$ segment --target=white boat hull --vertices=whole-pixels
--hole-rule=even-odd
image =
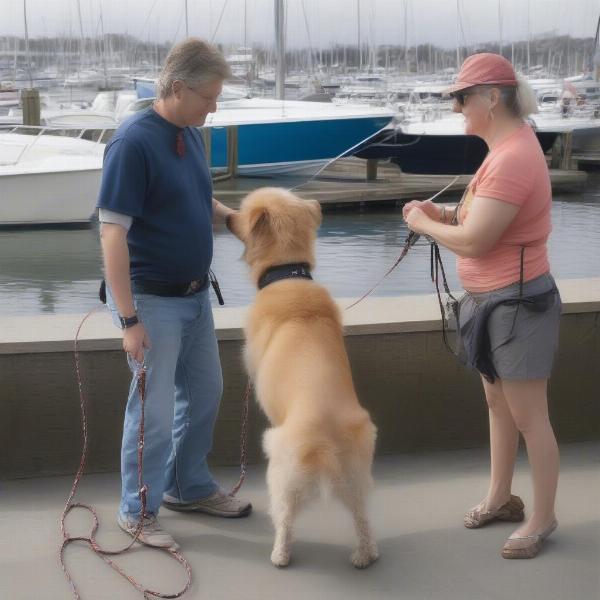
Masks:
[[[101,169],[87,170],[4,175],[0,179],[0,226],[20,226],[63,224],[84,224],[89,222],[95,207],[101,182]]]
[[[16,133],[0,133],[0,226],[22,226],[62,224],[66,225],[88,223],[93,212],[100,186],[104,145],[85,140],[62,136],[41,134],[35,136]]]

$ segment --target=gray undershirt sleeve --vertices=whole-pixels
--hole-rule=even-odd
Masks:
[[[107,223],[116,224],[121,226],[128,231],[132,225],[133,219],[131,216],[105,209],[99,207],[99,221],[102,223]]]

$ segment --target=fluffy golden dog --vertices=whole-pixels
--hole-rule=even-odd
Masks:
[[[275,539],[271,559],[277,567],[289,565],[293,522],[301,506],[325,484],[352,513],[358,538],[358,546],[351,556],[351,562],[358,568],[366,567],[378,557],[377,547],[371,533],[366,512],[366,499],[372,483],[371,470],[376,431],[368,413],[359,403],[353,384],[349,361],[345,350],[340,313],[326,289],[310,279],[290,278],[274,282],[259,290],[249,314],[246,330],[246,365],[254,384],[257,397],[272,426],[264,434],[264,448],[269,461],[267,476],[270,498],[270,510],[275,530]],[[249,266],[252,280],[257,284],[264,273],[273,266],[303,263],[315,268],[314,248],[317,229],[322,219],[319,202],[300,199],[282,188],[261,188],[243,199],[240,211],[231,217],[230,228],[245,244],[244,257]]]

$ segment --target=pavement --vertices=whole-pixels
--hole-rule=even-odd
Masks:
[[[350,599],[463,600],[598,600],[600,596],[600,441],[561,446],[561,474],[557,503],[559,527],[546,543],[540,555],[533,560],[511,561],[500,558],[500,548],[516,526],[510,523],[495,523],[478,530],[467,530],[462,524],[463,514],[486,494],[489,472],[488,450],[481,449],[381,456],[374,465],[375,486],[369,510],[382,557],[367,570],[356,570],[348,560],[355,536],[349,514],[332,500],[319,500],[306,508],[296,523],[292,563],[287,569],[276,569],[269,561],[273,537],[263,465],[251,466],[247,481],[239,495],[251,499],[255,512],[247,519],[228,520],[208,516],[161,511],[162,526],[174,535],[193,570],[193,586],[184,599],[213,600],[333,600]],[[57,559],[60,537],[59,518],[73,480],[69,476],[0,482],[0,600],[68,600],[73,597]],[[67,564],[76,581],[83,600],[141,599],[143,595],[107,566],[83,544],[72,544],[66,551]],[[85,476],[77,498],[96,506],[100,519],[99,542],[110,549],[124,545],[129,538],[117,528],[116,515],[119,493],[119,475],[115,473]],[[146,585],[165,593],[174,593],[185,584],[185,570],[164,552],[138,546],[116,561]],[[528,508],[533,502],[527,457],[520,451],[512,491],[520,495]],[[91,519],[83,512],[69,516],[69,531],[87,535]],[[213,472],[225,487],[238,479],[236,468],[217,468]]]

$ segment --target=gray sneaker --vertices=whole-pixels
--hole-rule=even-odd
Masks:
[[[246,517],[252,512],[252,505],[249,501],[237,498],[226,493],[222,488],[218,488],[212,495],[206,498],[185,502],[166,494],[163,497],[162,505],[166,508],[174,511],[187,512],[198,512],[220,517],[233,518]]]
[[[156,516],[146,516],[140,533],[137,539],[140,542],[149,546],[160,548],[178,549],[179,547],[172,536],[162,528]],[[120,528],[133,537],[138,529],[138,520],[126,518],[119,514],[117,521]]]

